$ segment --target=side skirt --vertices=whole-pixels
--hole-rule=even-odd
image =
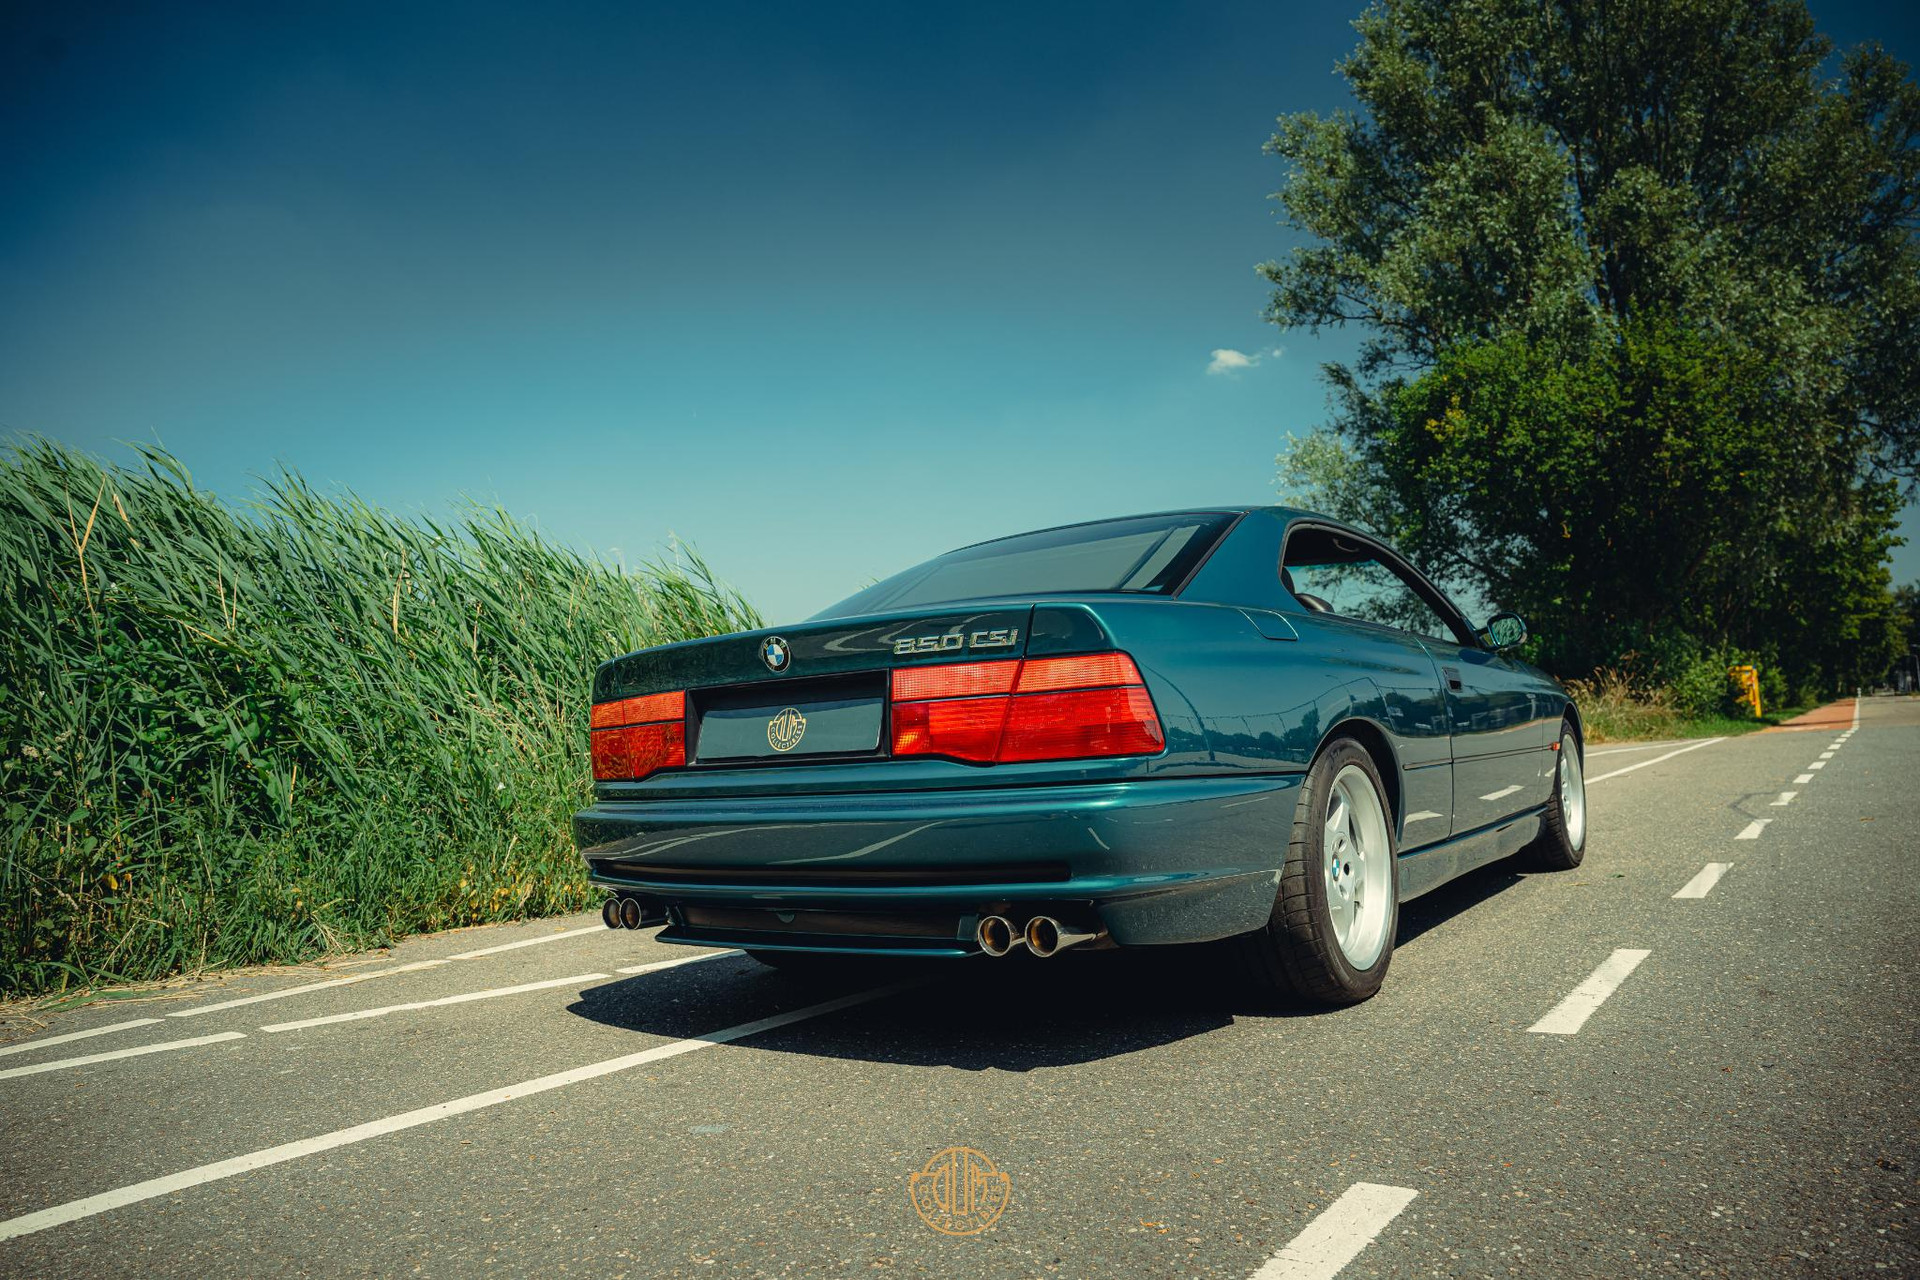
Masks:
[[[1513,855],[1531,843],[1540,832],[1545,804],[1504,819],[1498,823],[1401,856],[1399,860],[1399,900],[1404,903],[1429,892],[1479,867]]]

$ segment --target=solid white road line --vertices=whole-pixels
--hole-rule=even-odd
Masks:
[[[84,1031],[69,1033],[0,1047],[0,1057],[54,1045],[94,1037],[115,1032],[159,1023],[161,1018],[142,1018],[112,1024]]]
[[[1313,1219],[1304,1230],[1255,1272],[1252,1280],[1330,1280],[1368,1245],[1419,1194],[1415,1190],[1369,1183],[1356,1183]]]
[[[1668,740],[1666,741],[1626,746],[1610,746],[1587,751],[1583,754],[1588,758],[1612,754],[1627,753],[1659,749],[1678,745],[1685,740]]]
[[[447,960],[428,960],[388,969],[318,982],[255,996],[240,998],[171,1013],[166,1016],[174,1018],[186,1018],[224,1010],[362,982],[396,974],[410,972],[446,964]]]
[[[1479,797],[1484,801],[1490,801],[1497,800],[1518,792],[1524,788],[1516,784]]]
[[[1811,772],[1798,775],[1794,780],[1797,785],[1803,785],[1811,782],[1815,778]]]
[[[1651,759],[1635,763],[1609,773],[1586,779],[1586,785],[1590,785],[1668,760],[1676,756],[1724,741],[1724,737],[1714,737]]]
[[[568,977],[444,997],[262,1026],[260,1030],[267,1033],[276,1033],[344,1022],[380,1017],[391,1013],[424,1009],[549,989],[555,987],[606,979],[609,975],[602,973],[588,973]]]
[[[461,953],[450,957],[449,960],[467,960],[531,946],[560,941],[596,932],[603,933],[610,932],[602,923],[551,935],[537,937]]]
[[[896,984],[850,995],[607,1060],[246,1154],[39,1210],[0,1223],[0,1242],[264,1167],[282,1163],[688,1053],[726,1043],[830,1013],[905,990],[910,984]]]
[[[1741,840],[1757,840],[1765,828],[1773,819],[1757,819],[1750,822],[1734,839]]]
[[[1798,791],[1784,791],[1779,794],[1777,799],[1771,802],[1771,807],[1783,807],[1790,804],[1797,795]]]
[[[0,1079],[22,1076],[167,1051],[194,1047],[224,1041],[246,1038],[243,1032],[224,1032],[211,1035],[161,1043],[87,1056],[0,1070]]]
[[[1704,899],[1732,864],[1726,863],[1710,862],[1680,890],[1673,895],[1673,899]]]
[[[1576,1034],[1592,1014],[1624,981],[1651,952],[1646,950],[1616,949],[1608,959],[1545,1016],[1527,1030],[1532,1033],[1560,1035]]]
[[[686,956],[673,959],[616,969],[616,973],[624,975],[633,975],[649,973],[704,961],[743,955],[743,951],[730,949]]]

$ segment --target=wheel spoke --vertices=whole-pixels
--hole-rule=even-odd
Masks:
[[[1349,808],[1344,797],[1336,793],[1330,804],[1323,837],[1330,845],[1336,841],[1347,823]]]

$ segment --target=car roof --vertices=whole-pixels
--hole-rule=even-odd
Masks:
[[[1345,524],[1328,516],[1303,509],[1277,505],[1223,504],[1219,505],[1122,514],[1024,530],[954,548],[941,554],[949,555],[1002,541],[1044,533],[1124,521],[1173,517],[1185,515],[1202,516],[1243,516],[1256,512],[1267,512],[1284,519],[1307,518],[1341,528],[1349,528]],[[1363,536],[1372,536],[1356,529]]]

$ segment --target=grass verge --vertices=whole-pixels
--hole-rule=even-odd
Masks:
[[[119,468],[35,438],[0,454],[0,827],[0,994],[28,995],[220,966],[299,961],[420,931],[580,909],[590,896],[571,844],[569,817],[588,797],[586,714],[596,662],[639,647],[759,625],[756,613],[693,557],[631,573],[547,541],[498,510],[476,508],[447,523],[402,518],[353,498],[320,495],[294,474],[281,473],[255,502],[232,506],[195,487],[185,469],[164,451],[141,450],[140,466]]]
[[[1570,680],[1567,686],[1579,708],[1587,742],[1600,743],[1733,736],[1775,726],[1810,709],[1804,704],[1769,710],[1759,718],[1718,713],[1698,714],[1679,709],[1665,690],[1637,691],[1616,674],[1604,673],[1593,680]]]

